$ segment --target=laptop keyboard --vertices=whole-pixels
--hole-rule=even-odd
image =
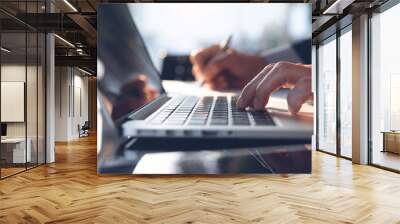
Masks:
[[[179,108],[175,109],[173,114],[166,120],[165,124],[172,125],[183,125],[187,119],[197,103],[197,97],[187,97],[184,101]]]
[[[210,125],[228,125],[228,119],[229,115],[228,108],[228,104],[227,97],[218,96],[215,102],[215,103],[211,118]]]
[[[188,97],[182,97],[176,98],[154,118],[150,122],[151,124],[180,125],[188,125],[203,126],[208,124],[212,126],[226,126],[230,124],[234,125],[247,126],[254,125],[258,126],[275,125],[273,120],[267,111],[260,111],[248,112],[236,107],[237,96],[232,96],[229,103],[229,97],[223,96],[214,97],[212,96],[199,97],[193,96]]]
[[[266,125],[274,125],[273,119],[270,116],[268,112],[264,111],[256,111],[254,112],[250,112],[254,120],[255,125],[259,126]]]
[[[163,124],[166,120],[179,106],[182,103],[183,99],[184,98],[176,98],[174,101],[169,104],[167,108],[165,108],[162,112],[157,115],[157,117],[152,120],[151,119],[151,124]]]
[[[213,97],[209,96],[208,96],[200,99],[198,105],[194,111],[193,114],[188,123],[190,125],[206,125],[212,106],[213,102]]]
[[[250,120],[248,114],[248,112],[242,109],[238,109],[236,106],[237,98],[238,98],[237,96],[233,96],[231,99],[231,104],[232,106],[230,107],[232,115],[232,123],[235,125],[250,125]]]

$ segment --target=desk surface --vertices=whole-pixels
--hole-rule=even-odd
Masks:
[[[245,142],[225,140],[208,140],[178,139],[174,140],[168,139],[136,139],[134,142],[121,149],[119,156],[114,158],[99,160],[98,169],[100,173],[151,174],[224,174],[257,173],[261,174],[270,173],[311,173],[311,152],[308,145],[301,144],[285,145],[281,142],[269,142],[265,141],[257,142]],[[199,141],[204,141],[201,145]],[[284,142],[288,144],[291,142]]]
[[[252,173],[311,173],[311,151],[307,150],[303,145],[296,145],[294,146],[286,146],[266,147],[231,149],[213,150],[191,151],[159,152],[136,151],[135,153],[139,156],[138,162],[134,167],[132,173],[135,174],[229,174]]]
[[[400,131],[381,131],[381,133],[386,134],[400,134]]]
[[[1,142],[2,143],[17,143],[24,142],[25,140],[25,138],[5,138],[3,139],[2,137]],[[29,137],[27,140],[29,141]]]

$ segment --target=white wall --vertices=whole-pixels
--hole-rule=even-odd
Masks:
[[[1,68],[1,81],[8,82],[14,81],[23,82],[27,83],[26,82],[25,78],[26,74],[26,68],[29,74],[35,68],[31,66],[25,67],[25,65],[12,64],[8,64],[6,65],[2,65]],[[25,130],[26,122],[7,122],[7,136],[10,137],[25,137]],[[36,92],[34,93],[29,93],[28,91],[27,95],[28,97],[32,96],[36,96]],[[1,108],[1,110],[7,110],[7,108]],[[28,120],[32,120],[30,118],[29,116]]]
[[[85,121],[88,121],[88,78],[86,77],[80,76],[83,74],[79,72],[77,76],[77,70],[74,70],[74,80],[73,84],[74,88],[72,99],[75,101],[70,104],[75,106],[72,109],[71,130],[71,134],[72,138],[78,138],[79,136],[78,129],[78,125],[83,125]]]
[[[45,94],[43,79],[42,66],[34,66],[22,64],[9,64],[3,64],[1,67],[1,82],[24,82],[26,86],[26,107],[24,102],[22,108],[19,108],[19,112],[24,113],[26,112],[26,121],[24,118],[22,122],[5,122],[7,125],[7,137],[12,138],[24,138],[26,135],[29,140],[30,146],[32,153],[32,161],[35,162],[37,157],[40,163],[44,163],[45,144],[44,139],[45,132],[44,128],[45,124],[44,115],[44,104]],[[2,112],[13,113],[13,108],[7,107],[1,107]],[[24,94],[24,90],[20,90],[20,94]],[[8,96],[2,95],[2,98]]]
[[[75,68],[69,67],[56,67],[56,80],[55,87],[56,85],[55,98],[55,123],[56,127],[55,138],[56,141],[70,141],[79,137],[78,128],[78,124],[83,125],[88,119],[88,78],[82,75],[85,75]],[[80,112],[80,106],[82,107]]]
[[[12,81],[25,82],[26,69],[25,65],[11,64],[7,65],[2,65],[1,68],[1,81]],[[23,122],[10,122],[12,123],[7,123],[7,137],[25,137],[25,123]],[[1,110],[5,110],[8,108],[1,108]]]
[[[70,81],[69,72],[69,68],[65,67],[56,67],[55,70],[55,141],[67,141],[69,137],[68,134],[68,119],[69,115],[68,106],[69,108],[68,102],[69,98],[68,93],[69,92],[68,88]]]

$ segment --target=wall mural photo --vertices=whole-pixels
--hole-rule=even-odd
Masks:
[[[98,50],[97,67],[98,107],[98,173],[137,174],[178,174],[311,173],[311,138],[313,134],[313,94],[311,82],[311,4],[225,3],[212,4],[204,3],[171,3],[155,4],[129,3],[125,4],[101,4],[98,8]]]

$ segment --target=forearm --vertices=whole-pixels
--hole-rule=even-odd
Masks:
[[[289,47],[285,47],[285,48],[274,49],[269,51],[264,52],[262,55],[267,64],[275,63],[281,61],[285,61],[293,63],[303,63],[303,61],[298,55],[294,48]]]
[[[264,58],[268,64],[273,63],[275,63],[281,61],[285,61],[293,63],[310,64],[311,64],[311,41],[307,39],[302,41],[294,43],[293,45],[288,46],[275,49],[263,53]]]

